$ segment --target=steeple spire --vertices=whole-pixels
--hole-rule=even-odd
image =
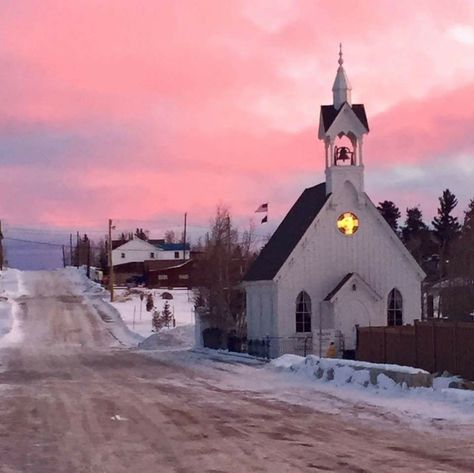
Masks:
[[[343,59],[342,47],[342,43],[340,43],[339,48],[339,57],[338,61],[339,67],[338,66],[336,77],[332,88],[333,94],[333,104],[336,109],[338,109],[346,102],[351,106],[351,92],[352,88],[350,84],[349,80],[343,67],[344,60]]]

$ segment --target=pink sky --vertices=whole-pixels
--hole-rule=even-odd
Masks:
[[[402,208],[420,203],[427,221],[431,221],[440,193],[448,186],[459,198],[461,211],[474,195],[474,1],[417,0],[335,1],[293,0],[105,1],[17,0],[0,6],[0,217],[10,225],[49,226],[64,228],[105,228],[109,216],[124,222],[129,218],[157,232],[179,224],[183,212],[187,210],[194,225],[206,225],[217,204],[226,204],[241,222],[248,220],[259,203],[270,201],[272,223],[278,222],[304,188],[323,181],[323,145],[316,139],[320,104],[331,104],[331,87],[336,72],[338,44],[343,43],[346,70],[353,85],[353,102],[366,104],[371,132],[366,140],[366,190],[375,202],[386,199],[393,200]]]

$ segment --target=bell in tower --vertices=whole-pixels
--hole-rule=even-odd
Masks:
[[[336,166],[341,164],[344,165],[348,160],[350,164],[350,165],[354,165],[354,152],[349,149],[351,148],[344,146],[340,146],[342,147],[335,146],[334,149],[334,162]]]

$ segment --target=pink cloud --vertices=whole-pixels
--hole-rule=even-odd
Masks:
[[[62,2],[50,0],[41,1],[25,0],[4,5],[1,18],[0,67],[2,74],[0,122],[0,213],[5,219],[64,226],[73,220],[78,226],[110,217],[148,219],[192,210],[197,221],[206,222],[219,202],[228,203],[236,215],[244,219],[261,200],[271,199],[280,217],[303,187],[323,180],[322,146],[315,137],[320,104],[330,103],[339,40],[344,42],[347,71],[352,81],[354,101],[366,103],[372,132],[367,140],[367,173],[378,168],[427,162],[430,157],[472,152],[473,142],[468,128],[473,121],[472,44],[458,41],[450,32],[456,26],[474,23],[474,7],[467,1],[419,1],[414,11],[412,2],[348,1],[324,4],[310,0],[273,2],[249,0],[227,2],[204,0],[199,2],[143,1],[139,5],[125,0]]]

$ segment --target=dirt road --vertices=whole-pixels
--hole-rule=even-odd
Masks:
[[[474,453],[471,440],[440,431],[423,433],[396,427],[396,420],[386,429],[381,422],[370,426],[356,419],[350,422],[343,416],[321,412],[273,400],[256,398],[252,393],[219,388],[212,382],[213,374],[208,377],[166,357],[161,360],[153,360],[119,346],[109,332],[107,326],[89,307],[60,273],[26,274],[26,283],[31,295],[21,298],[24,339],[20,346],[0,350],[0,473],[68,473],[235,472],[305,472],[324,471],[353,472],[474,471]]]

